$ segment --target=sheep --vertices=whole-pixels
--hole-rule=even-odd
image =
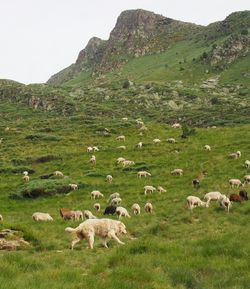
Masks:
[[[243,198],[239,195],[235,194],[231,194],[229,198],[230,201],[233,202],[240,202],[240,204],[243,200]]]
[[[205,145],[204,148],[206,151],[211,151],[211,146],[209,145]]]
[[[139,130],[142,134],[143,131],[147,131],[149,129],[144,125],[140,127]]]
[[[94,152],[98,152],[99,150],[100,149],[96,146],[93,146],[92,148]]]
[[[131,208],[134,215],[139,215],[140,213],[140,209],[141,211],[139,204],[135,203],[136,204],[133,204]]]
[[[60,212],[61,217],[65,220],[70,220],[74,219],[74,215],[72,214],[71,210],[70,210],[66,208],[62,208],[59,210]]]
[[[109,198],[109,199],[108,203],[109,202],[113,201],[111,200],[115,198],[120,198],[120,194],[116,192],[112,194],[111,194]]]
[[[26,176],[30,173],[28,171],[24,171],[23,174],[25,176]]]
[[[118,146],[117,149],[125,150],[126,148],[126,146],[122,145],[123,146]]]
[[[83,210],[85,211],[83,213],[86,219],[97,219],[97,217],[93,215],[91,211],[87,210]]]
[[[243,185],[239,179],[230,179],[229,182],[229,184],[231,188],[236,188],[234,187],[239,188],[240,186],[244,186]]]
[[[93,199],[104,197],[104,196],[100,191],[96,190],[93,191],[89,194],[91,194],[91,198]]]
[[[118,207],[114,206],[107,206],[104,211],[104,215],[114,215],[116,212],[116,208]]]
[[[176,143],[176,140],[173,138],[169,138],[168,137],[167,142],[172,144]]]
[[[69,184],[70,188],[73,190],[77,190],[78,189],[78,185],[76,184]]]
[[[181,169],[173,169],[175,170],[171,171],[171,175],[180,176],[184,175],[183,174],[183,170]]]
[[[93,205],[94,209],[97,209],[95,210],[100,211],[101,207],[102,206],[98,203],[96,203]]]
[[[123,163],[126,159],[122,157],[118,157],[120,158],[117,158],[116,163],[119,164]]]
[[[153,207],[152,203],[148,202],[147,202],[144,207],[146,213],[152,213],[153,211]]]
[[[123,117],[122,120],[124,121],[128,121],[128,118],[127,117]]]
[[[53,175],[63,177],[64,176],[62,172],[60,171],[55,171],[54,170]]]
[[[148,185],[149,186],[144,186],[144,194],[146,195],[148,193],[152,193],[157,190],[156,189],[156,188],[152,186]]]
[[[194,188],[198,188],[200,185],[200,180],[198,179],[193,179],[192,181],[192,185]]]
[[[187,204],[189,209],[190,209],[192,212],[193,208],[198,207],[207,207],[209,206],[209,202],[205,202],[203,201],[199,198],[195,196],[188,196],[186,200],[187,200]]]
[[[144,126],[144,122],[139,119],[137,119],[136,122],[138,128],[142,128],[140,127]]]
[[[210,203],[210,201],[218,201],[222,195],[220,192],[210,192],[206,194],[205,193],[204,199],[208,202],[206,203]]]
[[[220,206],[221,206],[226,209],[229,214],[229,210],[232,204],[228,197],[224,195],[222,195],[219,200]]]
[[[106,181],[110,183],[114,180],[113,179],[112,175],[107,175],[106,177]]]
[[[126,160],[122,162],[122,166],[124,167],[131,166],[135,165],[135,162],[134,161]]]
[[[3,217],[0,213],[0,221],[3,221]]]
[[[161,140],[156,138],[156,139],[153,140],[153,143],[156,144],[160,143],[161,141]]]
[[[241,153],[242,152],[238,151],[237,152],[229,154],[228,157],[232,159],[237,159],[241,157]]]
[[[248,160],[245,161],[245,166],[246,168],[250,168],[250,161]]]
[[[96,159],[95,155],[92,155],[90,159],[89,158],[89,162],[93,164],[94,165],[96,165]]]
[[[249,184],[250,182],[250,175],[245,175],[244,178],[244,182],[245,184]]]
[[[87,146],[87,151],[88,153],[93,151],[93,149],[90,145],[88,148]]]
[[[116,138],[116,139],[120,141],[123,140],[121,141],[125,141],[125,136],[123,135],[121,135]]]
[[[245,190],[240,190],[239,194],[246,202],[248,199],[247,191]]]
[[[172,128],[178,129],[176,128],[181,128],[181,124],[179,123],[174,123],[172,126]]]
[[[140,171],[137,173],[137,177],[141,178],[142,177],[152,176],[150,175],[152,174],[146,171]]]
[[[143,144],[144,143],[140,142],[135,146],[140,149],[141,149],[143,145]]]
[[[162,188],[164,187],[159,186],[158,185],[157,190],[161,195],[161,193],[165,193],[166,191],[166,189]]]
[[[70,211],[72,215],[72,219],[75,220],[79,221],[80,219],[83,220],[83,213],[81,211],[77,210],[78,211]]]
[[[126,217],[131,218],[131,217],[128,212],[126,208],[122,207],[117,207],[116,210],[116,214],[117,214],[119,219],[121,219],[121,217]]]
[[[44,213],[36,212],[32,215],[32,219],[36,221],[53,221],[53,219],[48,213]]]
[[[28,175],[24,175],[23,178],[24,181],[27,182],[31,179],[30,178]]]
[[[122,200],[120,197],[115,197],[117,198],[113,198],[110,202],[110,205],[117,205],[121,204]]]

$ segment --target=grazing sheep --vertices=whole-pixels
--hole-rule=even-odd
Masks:
[[[140,171],[137,173],[137,177],[141,178],[142,177],[152,176],[151,175],[149,172],[145,171]]]
[[[229,198],[230,201],[233,202],[242,202],[243,200],[241,196],[236,194],[231,194]]]
[[[173,138],[169,138],[168,137],[167,142],[172,144],[176,143],[176,140]]]
[[[87,210],[83,210],[85,211],[83,213],[85,218],[88,219],[97,219],[97,217],[93,215],[91,211]]]
[[[111,194],[109,198],[109,202],[113,201],[111,200],[115,198],[120,198],[120,194],[116,192],[112,194]]]
[[[198,188],[200,185],[200,180],[198,179],[193,179],[192,181],[192,185],[194,188]]]
[[[107,206],[104,211],[104,215],[114,215],[116,212],[116,208],[118,207],[114,206],[110,206],[112,205],[108,206]]]
[[[98,152],[99,150],[100,149],[96,146],[93,146],[92,148],[94,152]]]
[[[77,190],[78,189],[78,185],[76,184],[69,184],[70,188],[73,190]]]
[[[104,197],[104,196],[100,191],[96,190],[93,191],[89,194],[91,194],[91,198],[93,199]]]
[[[210,145],[205,145],[204,148],[206,151],[211,151],[211,149]]]
[[[135,162],[134,161],[126,160],[122,162],[122,166],[125,167],[131,166],[135,165]]]
[[[123,163],[126,159],[122,157],[118,157],[120,158],[117,158],[116,163],[118,164]]]
[[[250,161],[248,160],[245,161],[245,166],[246,168],[250,168]]]
[[[244,186],[243,185],[239,179],[230,179],[229,182],[231,188],[236,188],[234,187],[239,188],[240,186]]]
[[[127,117],[123,117],[122,120],[124,121],[128,121],[128,118]]]
[[[94,165],[96,165],[96,159],[95,155],[92,155],[89,161],[91,163]]]
[[[90,145],[88,148],[87,146],[87,151],[88,153],[93,151],[93,149]]]
[[[118,146],[117,149],[120,149],[125,150],[126,148],[126,146],[122,145],[123,146]]]
[[[36,212],[32,215],[32,219],[36,221],[53,221],[53,219],[48,213],[44,213]]]
[[[28,171],[24,171],[23,174],[25,176],[26,176],[30,173]]]
[[[120,197],[116,197],[112,199],[110,203],[110,205],[115,205],[113,206],[121,204],[122,200]]]
[[[237,159],[241,157],[241,153],[242,152],[238,151],[237,152],[229,154],[228,157],[232,159]]]
[[[179,123],[174,123],[172,126],[172,128],[178,129],[176,128],[181,128],[181,124]]]
[[[249,184],[250,182],[250,175],[245,175],[244,178],[244,182],[245,184]]]
[[[139,119],[137,119],[136,122],[138,128],[142,128],[140,127],[144,126],[144,122]]]
[[[140,209],[141,211],[139,204],[135,203],[136,204],[133,204],[131,208],[134,215],[139,215],[140,213]]]
[[[70,220],[74,219],[74,215],[72,214],[71,210],[70,210],[66,208],[62,208],[59,210],[60,212],[61,217],[65,220]]]
[[[154,139],[153,142],[155,144],[157,144],[161,142],[161,140],[159,139]]]
[[[173,169],[175,170],[171,171],[171,175],[180,176],[184,175],[183,174],[183,170],[181,169]]]
[[[150,213],[154,212],[153,211],[153,207],[152,203],[148,202],[147,202],[144,207],[145,211],[145,212]]]
[[[246,202],[248,199],[247,191],[245,190],[240,190],[239,194]]]
[[[3,217],[0,213],[0,221],[3,221]]]
[[[140,132],[147,131],[149,129],[144,125],[140,127],[139,130]]]
[[[71,211],[73,221],[74,220],[79,221],[80,219],[83,220],[83,213],[81,211],[77,210],[78,211]]]
[[[95,210],[100,211],[101,207],[102,206],[98,203],[96,203],[93,205],[94,209],[97,209]]]
[[[113,179],[112,175],[107,175],[106,177],[106,181],[110,183],[114,180]]]
[[[121,141],[125,141],[125,136],[123,135],[121,135],[116,138],[116,139],[120,141],[123,140]]]
[[[160,186],[159,187],[158,185],[157,190],[161,195],[161,193],[165,193],[167,190]]]
[[[117,207],[116,210],[116,214],[117,214],[119,219],[121,219],[121,217],[126,217],[131,218],[131,217],[128,212],[126,208],[122,207]]]
[[[141,149],[143,145],[143,144],[144,143],[140,142],[135,146],[140,149]]]
[[[209,206],[209,202],[205,202],[203,201],[199,198],[195,196],[188,196],[186,200],[187,200],[187,204],[189,209],[190,209],[192,212],[193,208],[198,207],[207,207]]]
[[[148,193],[152,193],[157,190],[156,189],[156,188],[152,186],[148,185],[149,186],[144,186],[144,194],[146,195]]]
[[[28,175],[24,175],[23,178],[24,181],[27,182],[31,179],[30,178]]]
[[[55,171],[54,170],[53,175],[63,177],[64,176],[62,172],[60,171]]]
[[[219,200],[220,206],[221,206],[226,209],[229,214],[229,210],[232,204],[228,197],[224,195],[222,195]]]
[[[206,194],[205,193],[204,199],[208,202],[206,203],[210,203],[210,201],[218,201],[222,195],[220,192],[210,192]]]

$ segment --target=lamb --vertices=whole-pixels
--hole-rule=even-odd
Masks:
[[[117,207],[116,210],[116,214],[117,214],[119,219],[121,219],[121,217],[126,217],[131,218],[131,217],[126,209],[127,208],[121,207]]]
[[[100,203],[96,203],[93,205],[94,209],[97,209],[95,210],[100,211],[101,207]]]
[[[246,168],[250,168],[250,161],[248,160],[245,161],[245,166]]]
[[[54,170],[53,175],[63,177],[64,176],[62,172],[60,171],[55,171]]]
[[[211,146],[209,145],[205,145],[204,148],[206,151],[211,151]]]
[[[83,220],[83,213],[81,211],[77,210],[78,211],[70,211],[72,215],[72,219],[75,220],[79,221],[80,219]]]
[[[242,198],[242,200],[243,198],[246,202],[248,199],[247,191],[245,190],[240,190],[239,194]]]
[[[188,196],[186,200],[187,200],[187,204],[189,209],[190,209],[192,212],[193,208],[198,207],[207,207],[209,206],[209,202],[205,202],[203,201],[199,198],[195,196]]]
[[[145,212],[150,213],[154,212],[153,211],[153,207],[152,203],[148,202],[147,202],[144,207],[145,211]]]
[[[209,205],[210,201],[218,201],[222,195],[220,192],[210,192],[206,194],[205,194],[204,198],[207,202]]]
[[[117,158],[116,163],[118,164],[123,163],[126,159],[122,157],[118,157],[120,158]]]
[[[71,210],[70,210],[66,208],[62,208],[59,210],[60,212],[61,217],[65,220],[70,220],[74,219],[74,215],[72,214]]]
[[[172,126],[172,128],[178,129],[176,128],[181,128],[181,124],[179,123],[174,123]]]
[[[236,188],[234,187],[239,188],[240,186],[244,186],[243,185],[239,179],[230,179],[229,182],[231,188]]]
[[[100,197],[104,197],[104,196],[100,191],[96,190],[93,191],[89,194],[91,194],[91,198],[95,199]]]
[[[120,149],[125,150],[126,148],[126,146],[122,145],[123,146],[118,146],[117,149]]]
[[[184,175],[183,174],[183,170],[181,169],[173,169],[175,170],[171,171],[171,175],[180,176]]]
[[[231,194],[229,198],[230,201],[233,202],[240,202],[240,204],[243,200],[243,198],[239,195],[235,194]]]
[[[106,177],[106,181],[110,183],[114,180],[113,179],[112,175],[107,175]]]
[[[94,165],[96,165],[96,159],[95,155],[92,155],[89,161],[91,163]]]
[[[158,185],[157,190],[161,195],[161,193],[165,193],[166,191],[166,189],[162,188],[164,187],[159,186]]]
[[[0,221],[3,221],[3,217],[0,213]]]
[[[104,215],[114,215],[116,212],[116,208],[118,207],[114,206],[107,206],[104,211]]]
[[[156,189],[156,188],[152,186],[148,185],[149,186],[144,186],[144,194],[146,195],[148,193],[152,193],[157,190]]]
[[[70,188],[73,190],[77,190],[78,189],[78,185],[76,184],[69,184]]]
[[[161,140],[156,138],[156,139],[153,140],[153,143],[156,144],[160,143],[161,141]]]
[[[134,161],[126,160],[122,162],[122,166],[124,167],[131,166],[135,165],[135,162]]]
[[[131,208],[133,213],[133,214],[138,215],[140,214],[140,209],[141,211],[139,204],[135,203],[136,204],[133,204]]]
[[[30,178],[28,175],[24,175],[23,178],[24,181],[27,182],[31,179]]]
[[[141,178],[142,177],[152,176],[150,175],[152,174],[146,171],[140,171],[137,173],[137,177]]]
[[[232,204],[228,197],[224,195],[222,195],[219,200],[220,205],[227,210],[228,214],[229,212],[229,210]]]
[[[167,142],[172,144],[176,143],[176,140],[173,138],[169,138],[168,137]]]
[[[36,212],[32,215],[32,219],[36,221],[53,221],[53,219],[48,213],[44,213]]]
[[[117,205],[121,204],[122,200],[120,197],[116,197],[112,199],[110,203],[110,205]]]
[[[120,141],[123,140],[121,141],[125,141],[125,136],[123,135],[121,135],[116,138],[116,139]]]
[[[83,210],[85,211],[83,213],[86,219],[97,219],[97,217],[93,215],[91,211],[87,210]]]
[[[244,178],[244,182],[245,184],[249,184],[250,182],[250,175],[245,175]]]
[[[135,146],[140,149],[141,149],[143,145],[143,144],[144,143],[140,142]]]

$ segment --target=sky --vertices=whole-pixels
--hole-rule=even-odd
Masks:
[[[42,83],[47,81],[49,77],[64,68],[75,62],[79,52],[85,47],[89,39],[94,36],[104,39],[108,39],[110,31],[114,28],[117,18],[122,11],[130,9],[145,9],[170,18],[203,25],[222,20],[231,13],[235,11],[250,10],[250,0],[149,0],[126,0],[122,1],[118,0],[0,0],[0,79],[12,79],[26,84],[33,83]]]

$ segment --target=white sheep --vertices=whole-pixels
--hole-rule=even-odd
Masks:
[[[210,202],[211,201],[218,201],[222,195],[220,192],[210,192],[206,194],[205,194],[204,198],[209,204]]]
[[[28,175],[24,175],[23,178],[23,179],[25,182],[29,182],[30,178]]]
[[[124,121],[128,121],[128,117],[123,117],[122,120]]]
[[[173,138],[168,138],[167,141],[168,143],[172,143],[172,144],[176,143],[176,140]]]
[[[60,171],[55,171],[52,173],[56,176],[64,177],[62,176],[64,176],[62,172]]]
[[[234,153],[231,153],[227,156],[232,159],[237,159],[241,157],[241,153],[242,152],[238,151]]]
[[[71,209],[70,213],[71,211],[72,219],[79,221],[79,220],[83,220],[83,213],[81,211],[77,210],[78,211],[72,211]]]
[[[94,152],[98,152],[99,150],[100,149],[96,146],[93,146],[92,148]]]
[[[206,151],[211,151],[211,146],[209,145],[205,145],[204,148]]]
[[[140,171],[137,173],[137,177],[141,178],[142,177],[152,176],[150,175],[152,174],[146,171]]]
[[[110,183],[114,180],[113,179],[112,175],[107,175],[106,177],[106,181]]]
[[[88,153],[93,151],[93,149],[90,145],[88,148],[87,146],[87,151]]]
[[[120,141],[123,140],[121,141],[125,141],[125,136],[123,135],[121,135],[116,138],[116,139]]]
[[[146,185],[148,186],[144,186],[144,194],[146,195],[148,193],[152,193],[157,190],[156,189],[156,188],[150,185]]]
[[[148,213],[152,213],[153,211],[153,207],[152,203],[148,202],[147,202],[144,207],[145,211]]]
[[[120,194],[116,192],[112,194],[111,194],[109,198],[109,199],[108,203],[109,202],[113,201],[111,200],[115,198],[120,198]]]
[[[133,204],[131,208],[134,215],[139,215],[141,210],[140,206],[138,206],[140,205],[136,203],[134,204]]]
[[[95,210],[100,211],[101,207],[102,206],[98,203],[96,203],[93,205],[94,209],[97,209]]]
[[[245,161],[245,166],[246,168],[250,168],[250,161],[248,160]]]
[[[117,158],[116,163],[118,164],[123,163],[126,159],[122,157],[118,157],[120,158]]]
[[[144,143],[140,142],[135,146],[140,149],[141,149],[143,145],[143,144]]]
[[[26,176],[30,173],[28,171],[24,171],[23,174],[25,176]]]
[[[121,219],[121,217],[126,217],[131,218],[131,217],[128,212],[126,208],[122,207],[117,207],[116,210],[116,214],[117,214],[119,219]]]
[[[140,127],[139,130],[142,134],[143,131],[147,131],[149,129],[144,125]]]
[[[162,141],[160,139],[156,138],[157,139],[153,139],[153,143],[156,144],[160,143]]]
[[[186,200],[187,200],[187,204],[189,209],[190,209],[192,212],[193,208],[201,206],[202,207],[208,207],[209,205],[209,203],[207,202],[202,201],[201,199],[195,196],[188,196]]]
[[[162,186],[158,186],[157,189],[157,190],[161,195],[161,193],[165,193],[166,192],[166,188],[165,190]]]
[[[94,165],[96,165],[96,159],[95,155],[92,155],[89,161],[91,163]]]
[[[69,184],[70,188],[74,190],[77,190],[78,189],[78,185],[76,184]]]
[[[176,128],[181,128],[181,124],[179,123],[174,123],[172,126],[172,128],[178,129]]]
[[[226,209],[229,214],[229,210],[232,204],[232,203],[226,195],[221,195],[220,200],[219,198],[219,203],[224,209],[225,207],[225,211]]]
[[[123,146],[118,146],[117,149],[125,150],[126,148],[126,146],[122,145]]]
[[[93,215],[91,211],[87,210],[83,210],[85,211],[83,213],[86,219],[97,219],[97,217]]]
[[[173,169],[175,170],[171,171],[171,175],[180,176],[184,175],[183,174],[183,170],[181,169]]]
[[[110,201],[110,205],[116,206],[117,205],[121,204],[122,200],[120,197],[116,197],[114,198]]]
[[[3,217],[0,213],[0,221],[3,221]]]
[[[239,179],[230,179],[229,182],[229,184],[231,188],[236,188],[234,187],[239,188],[240,186],[244,186],[243,185]]]
[[[95,199],[100,197],[100,198],[105,196],[100,192],[101,191],[95,190],[90,193],[91,194],[91,198]]]
[[[122,166],[125,167],[131,166],[135,165],[135,162],[134,161],[126,160],[122,162]]]
[[[249,184],[250,182],[250,175],[245,175],[244,178],[244,182],[245,184]]]
[[[32,219],[36,221],[53,221],[53,218],[47,213],[36,212],[32,215]]]

